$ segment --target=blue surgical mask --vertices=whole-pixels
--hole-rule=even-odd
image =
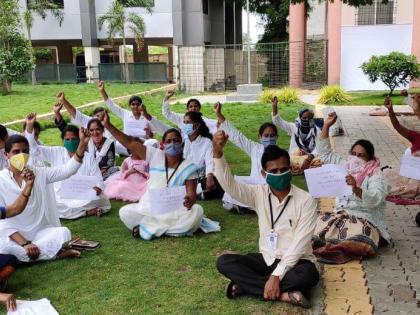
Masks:
[[[276,145],[276,139],[277,141],[276,137],[262,137],[260,140],[260,142],[264,147],[265,148],[269,146],[270,145]]]
[[[292,179],[292,175],[290,170],[280,174],[274,174],[266,172],[266,180],[267,184],[271,186],[273,188],[278,191],[281,191],[289,187]]]
[[[164,144],[164,149],[165,153],[169,155],[170,156],[177,156],[182,154],[182,149],[183,151],[182,144],[183,143],[172,143],[168,144]]]
[[[185,136],[190,136],[194,131],[194,129],[193,124],[183,124],[181,129],[182,129],[183,134],[187,135]]]

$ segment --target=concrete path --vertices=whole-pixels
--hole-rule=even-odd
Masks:
[[[324,313],[329,315],[348,314],[420,314],[420,228],[415,226],[414,218],[416,214],[420,210],[420,206],[397,206],[388,202],[385,218],[392,241],[391,246],[380,249],[379,254],[374,258],[363,260],[361,264],[356,262],[339,266],[324,266],[323,278],[324,292]],[[381,159],[382,166],[389,165],[393,167],[398,167],[400,159],[408,145],[390,126],[388,117],[378,117],[368,116],[369,111],[376,107],[335,106],[335,109],[342,121],[345,132],[344,136],[333,138],[337,152],[346,156],[352,143],[361,138],[368,139],[374,144],[377,156]],[[403,123],[408,127],[420,130],[420,123],[416,117],[403,117]],[[411,110],[406,106],[398,106],[398,112]]]

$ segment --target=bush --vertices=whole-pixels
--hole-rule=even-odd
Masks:
[[[270,103],[274,96],[277,96],[279,103],[287,104],[296,103],[300,101],[299,95],[297,89],[292,87],[285,87],[281,89],[268,89],[264,90],[260,97],[260,101],[264,103]]]
[[[408,55],[398,52],[392,52],[388,55],[378,56],[372,56],[369,61],[362,64],[361,67],[364,74],[368,76],[369,81],[373,83],[380,79],[390,90],[390,95],[392,95],[394,90],[399,86],[406,85],[411,81],[420,77],[420,65],[414,55]]]
[[[318,101],[320,104],[324,104],[337,103],[349,101],[349,96],[346,91],[339,86],[337,85],[332,85],[330,86],[326,86],[321,89],[320,94]]]

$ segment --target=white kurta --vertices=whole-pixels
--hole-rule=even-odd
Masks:
[[[166,119],[167,118],[170,121],[177,125],[180,128],[183,123],[185,114],[176,113],[170,110],[170,107],[169,102],[164,102],[162,106],[162,113]],[[212,134],[213,134],[217,132],[217,120],[204,117],[202,118],[209,129]]]
[[[203,208],[196,203],[189,211],[184,207],[176,211],[159,215],[150,213],[150,202],[154,202],[149,197],[149,193],[147,190],[138,203],[126,205],[120,209],[120,217],[123,223],[131,230],[136,226],[139,226],[140,235],[144,240],[149,240],[155,237],[159,237],[164,234],[172,236],[176,236],[191,235],[200,227],[204,214]],[[148,189],[166,188],[165,155],[163,151],[152,147],[147,147],[146,161],[149,162],[149,174]],[[197,166],[187,160],[184,160],[172,178],[169,183],[169,187],[180,186],[186,185],[184,181],[197,178]],[[169,177],[173,173],[174,169],[168,168]]]
[[[98,199],[92,200],[78,200],[76,195],[74,199],[64,199],[60,198],[61,182],[56,182],[54,185],[54,189],[56,194],[57,208],[60,218],[67,219],[75,219],[86,215],[86,211],[96,208],[101,208],[104,213],[111,210],[111,205],[109,201],[102,192]],[[52,146],[37,146],[34,142],[33,134],[25,133],[26,136],[30,144],[31,156],[29,163],[33,165],[42,161],[50,166],[55,167],[65,164],[71,159],[67,151],[64,147]],[[103,180],[102,175],[98,166],[98,163],[91,153],[86,152],[84,158],[83,163],[77,172],[77,175],[93,176],[97,178],[97,187],[103,190],[105,186]],[[37,160],[32,160],[32,155],[36,156]]]
[[[45,189],[48,185],[65,179],[76,173],[82,164],[73,159],[69,159],[66,163],[54,168],[39,167],[32,167],[36,177],[34,186],[26,208],[22,213],[12,218],[5,219],[0,221],[0,253],[14,255],[21,261],[27,262],[30,260],[26,253],[25,249],[10,239],[9,236],[17,232],[21,233],[26,238],[39,247],[40,253],[38,260],[47,260],[55,258],[64,243],[71,239],[71,234],[69,229],[65,227],[61,227],[56,208],[55,196],[50,189]],[[22,188],[18,186],[9,169],[0,170],[0,204],[10,204],[14,202],[24,188],[25,183],[23,181]]]
[[[142,116],[138,119],[136,119],[132,112],[128,110],[122,108],[113,102],[111,98],[108,98],[105,102],[106,106],[117,116],[123,121],[123,132],[130,136],[137,137],[142,139],[146,139],[144,135],[131,133],[126,127],[130,124],[136,123],[145,125],[149,129],[153,130],[152,126],[148,123],[150,122]],[[118,142],[116,142],[116,153],[128,156],[129,155],[127,149]]]
[[[290,140],[289,153],[291,155],[299,148],[296,142],[295,136],[298,132],[297,128],[296,123],[292,122],[289,122],[282,119],[279,114],[275,115],[272,115],[272,122],[277,126],[284,130],[291,138]],[[310,153],[314,155],[315,156],[319,155],[316,146]],[[321,131],[316,125],[317,133],[317,135],[320,135]]]

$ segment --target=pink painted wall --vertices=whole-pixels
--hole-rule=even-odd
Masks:
[[[340,78],[341,56],[341,16],[342,4],[341,0],[336,0],[332,3],[328,1],[327,10],[327,28],[328,50],[328,84],[340,84]]]
[[[305,6],[302,2],[301,4],[290,4],[289,11],[289,78],[289,82],[290,86],[296,87],[300,87],[302,85],[304,70],[305,43],[306,37],[306,21]]]

